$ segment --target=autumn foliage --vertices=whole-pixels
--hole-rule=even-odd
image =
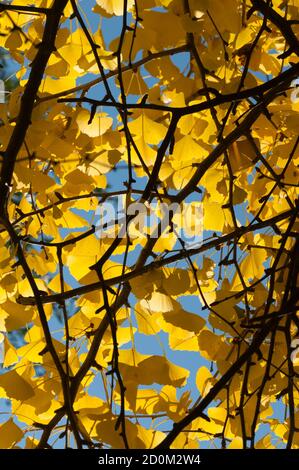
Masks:
[[[96,447],[113,448],[299,448],[299,339],[299,320],[296,303],[299,256],[298,223],[299,94],[294,86],[299,73],[299,0],[97,0],[93,2],[68,0],[14,0],[0,3],[0,47],[11,59],[18,83],[0,105],[0,336],[2,351],[0,375],[0,448]],[[136,203],[157,216],[143,227],[132,208]],[[121,202],[123,211],[105,219],[102,210],[115,204]]]

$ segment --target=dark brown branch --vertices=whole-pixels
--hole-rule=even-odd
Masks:
[[[32,64],[28,81],[26,85],[24,93],[21,99],[21,106],[17,121],[5,152],[2,164],[0,176],[0,192],[1,196],[0,205],[0,216],[6,217],[6,206],[10,192],[15,163],[19,152],[23,144],[28,129],[31,123],[31,117],[36,96],[40,85],[49,59],[51,55],[55,50],[55,45],[56,35],[58,30],[61,17],[68,0],[55,0],[51,9],[47,10],[47,17],[42,40]]]
[[[34,14],[40,14],[40,13],[44,14],[48,14],[51,10],[52,9],[30,6],[13,5],[5,4],[1,4],[0,7],[0,13],[4,11],[15,11],[19,13]]]
[[[236,231],[210,241],[205,243],[198,248],[190,249],[186,250],[189,256],[193,256],[204,252],[209,249],[221,246],[235,238],[262,228],[270,226],[284,220],[286,220],[294,214],[295,210],[289,210],[278,215],[270,219],[245,227],[241,227]],[[125,282],[152,270],[157,269],[185,258],[186,254],[183,249],[181,252],[158,260],[134,270],[130,273],[126,273],[122,276],[118,276],[109,279],[105,279],[106,286],[111,286],[119,283],[120,282]],[[75,297],[100,289],[102,285],[99,281],[95,283],[67,291],[63,295],[59,294],[51,295],[42,297],[41,302],[46,303],[58,302],[61,300]],[[17,298],[19,303],[25,305],[34,305],[35,301],[33,297],[21,297]]]

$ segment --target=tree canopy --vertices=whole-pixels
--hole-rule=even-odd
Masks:
[[[77,447],[187,449],[214,446],[221,448],[299,448],[299,353],[299,331],[297,274],[299,261],[298,226],[299,90],[299,38],[299,0],[36,0],[14,0],[0,3],[0,47],[10,58],[17,80],[0,105],[0,338],[3,354],[0,376],[0,448]]]

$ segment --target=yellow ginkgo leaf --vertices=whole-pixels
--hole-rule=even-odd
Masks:
[[[198,369],[196,376],[196,385],[200,392],[202,397],[204,397],[209,391],[212,387],[215,380],[212,375],[212,374],[207,367],[203,366]]]
[[[128,126],[131,133],[138,138],[143,138],[147,144],[159,144],[160,141],[163,140],[167,130],[165,126],[150,119],[145,115],[143,114],[134,120],[129,122]]]
[[[142,308],[147,309],[150,311],[157,312],[168,312],[173,310],[174,306],[174,305],[170,297],[165,294],[164,293],[155,291],[156,292],[153,292],[149,300],[144,299],[140,301],[140,306],[141,304]]]
[[[124,4],[123,0],[96,0],[97,4],[105,10],[108,14],[120,16],[124,13]],[[127,9],[130,10],[134,4],[134,0],[128,0],[127,5]],[[96,6],[93,10],[97,11]]]
[[[189,371],[168,361],[167,359],[161,356],[152,356],[139,363],[139,376],[142,384],[149,385],[155,382],[163,384],[170,384],[176,387],[180,387],[184,385],[189,375]]]
[[[165,322],[177,327],[193,333],[198,333],[203,328],[205,324],[205,320],[198,315],[186,311],[180,308],[176,308],[175,311],[168,311],[163,313],[163,318]]]
[[[89,123],[90,119],[90,114],[88,110],[82,109],[77,116],[76,120],[79,128],[82,133],[86,134],[90,137],[97,137],[102,135],[109,129],[110,129],[113,123],[113,119],[105,113],[98,113],[93,117],[92,122]]]
[[[232,218],[229,209],[224,209],[221,204],[216,202],[204,201],[203,206],[203,225],[205,230],[218,231],[223,231],[225,225],[232,226]]]
[[[32,320],[34,313],[34,309],[31,307],[24,306],[14,302],[8,301],[1,304],[0,307],[0,319],[1,315],[5,322],[5,330],[10,331],[16,330],[24,326]]]
[[[7,399],[14,398],[20,400],[26,400],[30,398],[34,395],[34,391],[31,385],[21,376],[14,370],[10,371],[0,375],[0,396],[4,398],[9,398]]]
[[[13,419],[10,418],[9,420],[4,423],[0,425],[0,448],[3,449],[9,449],[13,447],[18,442],[23,438],[23,431],[14,423]]]
[[[209,360],[216,360],[218,356],[220,358],[225,358],[230,350],[230,345],[226,344],[223,336],[219,336],[208,330],[206,328],[200,332],[198,340],[199,348],[201,352],[202,356]]]
[[[29,297],[33,295],[33,291],[29,282],[28,279],[24,279],[18,282],[18,291],[21,296],[25,297]],[[47,293],[47,289],[45,281],[41,279],[38,278],[34,280],[37,288],[40,293]]]
[[[243,439],[240,437],[236,436],[230,443],[228,446],[228,449],[242,449],[243,447]]]
[[[148,311],[144,310],[140,304],[141,303],[137,303],[135,307],[135,314],[138,327],[138,332],[142,334],[150,335],[157,334],[161,329],[161,327],[158,322],[160,314],[158,312],[154,313],[149,313]]]
[[[207,149],[197,143],[190,135],[186,135],[177,142],[175,146],[174,151],[172,155],[171,163],[174,169],[177,170],[184,168],[188,166],[192,166],[192,163],[202,161],[209,153]]]
[[[58,78],[53,78],[49,76],[46,76],[43,80],[40,90],[43,93],[48,93],[53,94],[64,91],[65,89],[69,88],[73,88],[76,84],[76,80],[75,76],[70,76]],[[24,87],[26,85],[26,81],[22,79],[21,83]]]
[[[12,345],[6,337],[4,339],[4,358],[3,367],[9,367],[18,362],[19,359],[18,356],[16,348]]]

